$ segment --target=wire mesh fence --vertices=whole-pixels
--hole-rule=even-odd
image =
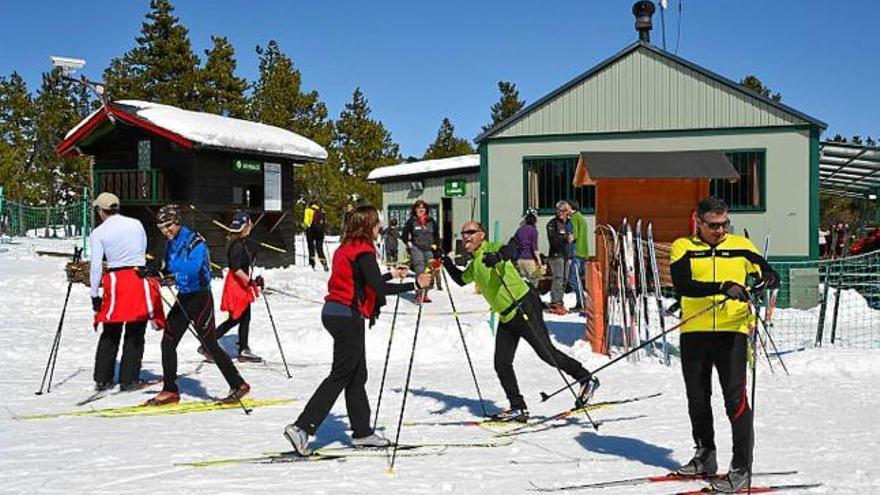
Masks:
[[[784,280],[779,295],[779,308],[773,316],[773,331],[780,346],[790,350],[831,344],[842,347],[855,348],[880,348],[880,250],[857,256],[827,260],[771,263]]]
[[[90,224],[88,200],[84,199],[67,205],[33,206],[7,200],[3,195],[3,188],[0,186],[0,243],[22,242],[21,238],[30,239],[58,239],[68,240],[81,238],[84,248],[89,234]],[[84,191],[83,198],[88,198],[88,194]]]

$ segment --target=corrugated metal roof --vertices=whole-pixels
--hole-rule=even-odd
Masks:
[[[820,144],[820,190],[827,193],[848,196],[864,197],[880,189],[880,147],[871,147],[862,145],[825,141]]]

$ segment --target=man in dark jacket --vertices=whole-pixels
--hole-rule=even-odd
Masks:
[[[556,203],[556,214],[548,223],[546,228],[549,247],[548,264],[552,273],[550,312],[557,314],[567,314],[563,299],[565,286],[568,275],[567,271],[570,254],[569,247],[572,237],[567,228],[568,211],[569,207],[568,202],[560,201]]]

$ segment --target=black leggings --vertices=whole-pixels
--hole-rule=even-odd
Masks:
[[[310,266],[314,268],[316,259],[323,265],[327,264],[323,249],[323,244],[325,235],[323,231],[310,229],[306,229],[306,239]]]
[[[559,368],[577,381],[586,380],[591,375],[579,362],[554,347],[543,319],[540,300],[534,292],[530,291],[520,304],[527,314],[528,322],[518,308],[515,317],[509,321],[500,323],[496,334],[494,368],[512,408],[526,409],[526,404],[520,392],[513,366],[513,361],[520,338],[524,339],[544,362],[555,367],[557,363]]]
[[[738,332],[686,332],[680,338],[682,368],[688,401],[688,409],[694,441],[697,445],[711,448],[715,448],[711,400],[712,388],[711,379],[713,365],[718,374],[727,415],[732,427],[733,447],[733,459],[731,465],[736,468],[748,468],[751,462],[753,437],[753,415],[748,403],[746,370],[747,362],[748,336]]]
[[[95,360],[94,379],[96,383],[109,383],[113,382],[116,357],[123,330],[125,324],[125,334],[120,365],[119,381],[122,385],[138,382],[142,363],[146,321],[138,322],[116,323],[104,323],[97,347]]]
[[[211,292],[208,290],[200,292],[187,294],[178,294],[177,300],[168,315],[166,327],[161,345],[164,383],[163,390],[167,391],[178,392],[176,381],[177,377],[177,357],[176,348],[191,322],[199,336],[201,345],[206,349],[220,370],[230,387],[236,389],[241,386],[244,381],[228,356],[218,344],[214,320],[214,312],[213,299]]]
[[[239,351],[246,349],[249,349],[248,340],[251,310],[249,305],[238,319],[232,319],[231,317],[218,326],[216,330],[217,339],[219,339],[237,325],[239,326],[238,335],[238,343]]]
[[[295,423],[301,429],[311,435],[315,433],[332,408],[339,395],[344,390],[347,411],[354,438],[366,437],[373,433],[370,423],[370,407],[365,387],[367,379],[367,371],[365,351],[365,328],[364,319],[359,317],[329,316],[322,316],[322,323],[334,340],[332,370],[316,390]]]

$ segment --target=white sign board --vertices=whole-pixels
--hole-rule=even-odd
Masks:
[[[282,197],[281,192],[282,180],[281,165],[277,163],[273,163],[265,162],[264,167],[264,211],[282,211]]]

